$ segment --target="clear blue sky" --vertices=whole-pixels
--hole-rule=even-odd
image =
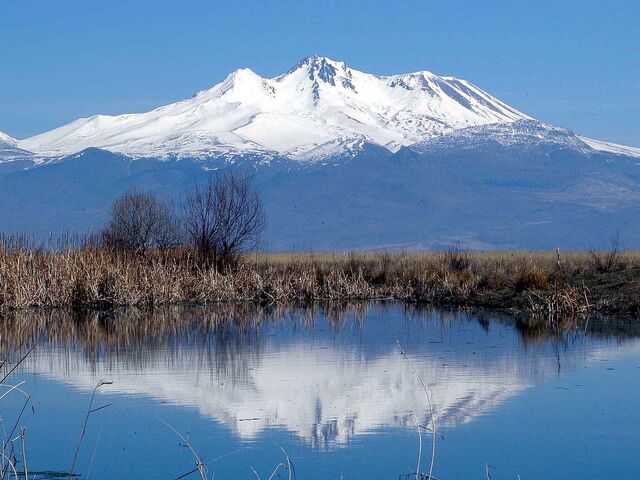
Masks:
[[[509,104],[541,120],[571,128],[581,134],[625,144],[640,145],[640,0],[515,0],[421,1],[299,0],[224,1],[208,0],[0,0],[0,130],[22,138],[95,113],[115,114],[145,110],[191,96],[195,91],[211,87],[236,68],[248,67],[265,76],[276,76],[307,55],[318,54],[345,61],[352,67],[380,75],[426,69],[442,75],[454,75],[473,82]]]

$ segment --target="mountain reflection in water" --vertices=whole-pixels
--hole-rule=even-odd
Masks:
[[[150,311],[130,310],[112,313],[55,311],[14,313],[2,326],[2,347],[9,350],[22,342],[40,341],[39,346],[24,364],[24,370],[88,392],[104,377],[114,382],[107,390],[114,394],[145,396],[176,406],[194,408],[206,418],[223,424],[242,440],[255,440],[269,427],[285,428],[310,446],[330,448],[346,444],[357,435],[371,433],[383,428],[412,427],[414,410],[424,425],[429,424],[429,411],[419,380],[409,363],[400,355],[397,341],[406,349],[418,374],[425,380],[434,401],[435,423],[441,430],[463,424],[497,408],[502,402],[563,369],[574,369],[577,362],[599,359],[603,346],[585,340],[590,333],[579,332],[560,336],[518,329],[508,318],[489,323],[484,318],[464,313],[415,308],[396,304],[358,304],[292,308],[243,306],[209,307],[169,307]],[[638,351],[637,340],[631,340],[616,350],[616,356]]]

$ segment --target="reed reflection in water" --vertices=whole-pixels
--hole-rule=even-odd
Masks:
[[[347,447],[357,438],[384,434],[391,430],[415,436],[414,411],[423,425],[429,423],[429,409],[415,372],[399,353],[396,340],[407,350],[417,371],[426,382],[434,400],[436,424],[443,434],[500,410],[503,404],[538,385],[601,359],[638,355],[636,333],[593,322],[588,330],[558,333],[526,328],[507,317],[473,315],[459,311],[444,311],[394,303],[360,303],[293,307],[241,305],[206,307],[169,307],[147,311],[133,309],[110,312],[54,310],[13,312],[0,326],[0,346],[5,353],[38,342],[38,347],[22,366],[23,371],[79,392],[90,392],[101,378],[114,381],[103,390],[114,398],[145,398],[166,405],[194,410],[204,420],[221,425],[239,441],[258,445],[276,431],[288,432],[309,449],[330,451]],[[217,445],[216,452],[224,451],[225,445]]]

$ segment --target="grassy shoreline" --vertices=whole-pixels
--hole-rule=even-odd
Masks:
[[[455,249],[439,253],[422,253],[268,254],[256,253],[244,256],[235,270],[220,274],[211,269],[199,268],[187,250],[176,250],[163,257],[152,255],[146,258],[133,255],[118,255],[97,247],[59,252],[17,250],[0,252],[0,312],[31,307],[86,307],[149,306],[182,303],[253,302],[259,303],[337,301],[392,299],[437,305],[511,311],[515,313],[538,316],[552,322],[559,316],[593,313],[620,314],[640,319],[640,252],[618,252],[612,260],[611,253],[580,252],[561,254],[559,266],[556,252],[501,252],[471,253]]]

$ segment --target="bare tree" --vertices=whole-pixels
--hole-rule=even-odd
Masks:
[[[244,173],[228,172],[216,178],[215,192],[216,202],[216,234],[219,256],[224,265],[229,265],[236,262],[238,254],[257,248],[266,224],[266,218],[262,204],[252,182],[251,177]]]
[[[145,257],[148,250],[153,247],[163,250],[176,246],[179,242],[179,223],[170,203],[159,200],[151,193],[134,191],[125,193],[112,204],[109,221],[102,235],[104,243],[109,247],[135,253]]]
[[[223,269],[235,265],[240,254],[257,247],[265,227],[266,221],[262,204],[254,187],[250,176],[242,172],[228,171],[214,178],[210,177],[204,187],[196,186],[193,191],[187,193],[186,210],[187,231],[192,242],[206,265],[214,265],[216,269]]]
[[[166,260],[167,252],[183,244],[183,233],[182,222],[176,213],[173,203],[169,202],[159,202],[157,216],[157,225],[155,231],[154,246],[159,250],[163,262]]]
[[[212,177],[209,177],[206,185],[202,186],[195,184],[192,191],[186,191],[186,200],[184,208],[185,212],[186,233],[190,242],[195,249],[203,265],[208,267],[212,264],[217,265],[216,244],[216,216],[215,183]]]

